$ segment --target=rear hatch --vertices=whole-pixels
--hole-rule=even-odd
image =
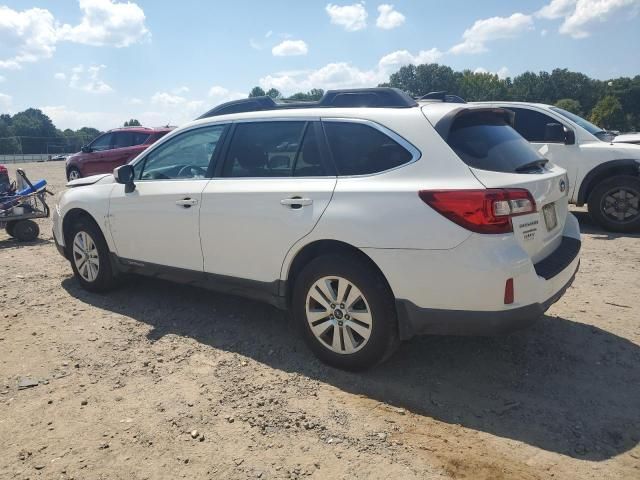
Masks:
[[[467,164],[474,175],[485,187],[495,189],[527,189],[535,202],[535,212],[515,216],[511,218],[514,236],[535,264],[553,252],[561,244],[563,231],[568,212],[568,178],[564,169],[550,163],[511,127],[513,117],[510,112],[500,109],[475,108],[460,111],[450,124],[445,139],[458,156]]]

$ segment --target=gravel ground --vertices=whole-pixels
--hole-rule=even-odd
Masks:
[[[493,338],[421,337],[404,344],[387,364],[363,374],[352,374],[325,367],[309,353],[283,314],[266,305],[151,279],[131,278],[122,288],[107,295],[88,294],[72,279],[70,266],[54,250],[49,220],[41,221],[42,239],[29,245],[19,244],[0,232],[0,478],[110,479],[205,478],[425,479],[438,478],[497,479],[640,479],[640,235],[610,235],[591,225],[587,213],[577,210],[584,232],[582,266],[573,287],[533,328],[510,336]],[[24,164],[31,178],[46,177],[55,193],[64,189],[64,163]]]

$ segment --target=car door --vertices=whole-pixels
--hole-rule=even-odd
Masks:
[[[336,184],[336,176],[328,162],[322,129],[319,120],[295,120],[238,122],[234,124],[224,156],[226,161],[218,167],[216,176],[204,189],[201,211],[201,234],[205,272],[260,282],[267,287],[280,278],[281,267],[288,250],[300,239],[311,232],[329,203]]]
[[[119,132],[113,132],[112,149],[105,153],[104,164],[104,172],[110,172],[117,167],[126,163],[134,157],[140,150],[135,147],[135,140],[136,132],[123,131]]]
[[[509,106],[508,109],[515,113],[515,123],[514,128],[538,150],[543,156],[553,163],[563,167],[567,172],[571,190],[575,186],[578,174],[580,154],[580,149],[578,143],[566,144],[564,138],[560,136],[553,137],[552,129],[549,125],[559,124],[566,128],[570,128],[561,120],[536,110]]]
[[[119,257],[133,261],[202,272],[203,260],[199,228],[199,218],[203,191],[211,175],[211,165],[227,125],[218,124],[187,130],[154,147],[134,165],[135,177],[135,190],[127,192],[124,185],[117,184],[111,194],[109,213],[109,227]]]
[[[106,172],[104,171],[103,163],[107,157],[112,146],[113,137],[113,133],[109,132],[97,138],[89,145],[90,151],[83,155],[83,172],[84,176],[88,176]]]

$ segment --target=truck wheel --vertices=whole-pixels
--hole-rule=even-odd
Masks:
[[[12,235],[18,240],[22,242],[30,242],[35,240],[38,236],[40,231],[37,223],[31,220],[21,220],[16,222],[12,229]]]
[[[335,367],[348,370],[362,370],[383,362],[394,352],[399,343],[396,311],[393,295],[385,281],[378,272],[359,259],[344,255],[326,255],[312,260],[302,271],[296,279],[292,300],[293,315],[309,348],[324,362]]]
[[[588,205],[590,214],[594,220],[606,230],[616,232],[630,232],[640,230],[640,178],[623,175],[608,178],[598,183],[589,196]]]
[[[18,222],[14,221],[7,222],[5,229],[6,232],[9,236],[14,237],[14,230],[15,224]]]
[[[68,169],[67,173],[67,177],[68,181],[71,181],[76,180],[82,177],[81,173],[79,169],[75,167],[72,167]]]

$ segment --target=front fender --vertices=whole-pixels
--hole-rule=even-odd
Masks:
[[[605,178],[616,175],[629,175],[640,176],[640,161],[632,159],[619,159],[605,162],[592,169],[583,179],[580,186],[577,197],[576,205],[581,206],[585,204],[588,200],[589,194],[598,183]]]

